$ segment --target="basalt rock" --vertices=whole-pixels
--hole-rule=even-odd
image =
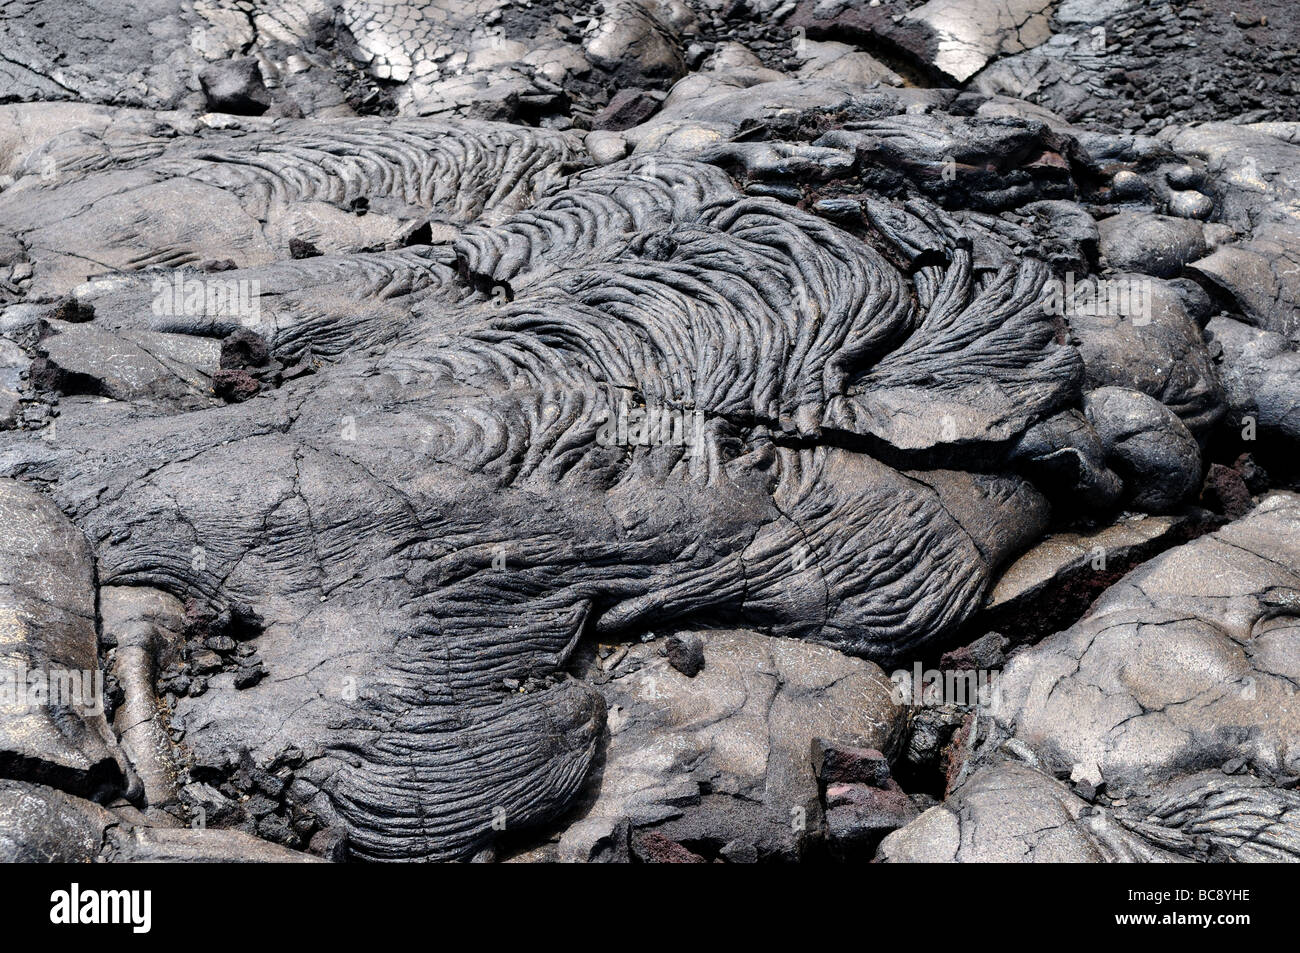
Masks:
[[[1002,573],[989,595],[982,620],[1019,640],[1030,640],[1056,630],[1060,623],[1076,619],[1097,595],[1133,567],[1196,533],[1192,516],[1142,516],[1126,519],[1094,532],[1051,534],[1016,560]],[[975,667],[998,668],[1002,666],[990,665]]]
[[[1124,480],[1127,500],[1135,507],[1153,513],[1168,512],[1189,497],[1200,484],[1201,458],[1195,439],[1175,413],[1164,405],[1140,392],[1116,387],[1102,387],[1085,396],[1084,412],[1100,438],[1109,465]]]
[[[1294,731],[1289,725],[1294,664],[1286,645],[1295,627],[1297,521],[1300,500],[1288,493],[1267,497],[1249,515],[1208,536],[1168,552],[1133,571],[1104,594],[1080,623],[1016,657],[1000,681],[1005,707],[998,712],[1020,738],[1042,750],[1047,764],[1067,771],[1077,764],[1096,765],[1109,789],[1120,791],[1158,783],[1241,758],[1264,772],[1280,775],[1295,773]]]
[[[75,671],[103,686],[98,709],[21,696],[0,718],[0,853],[23,859],[766,861],[892,859],[1261,859],[1294,854],[1285,684],[1293,680],[1294,506],[1239,455],[1255,451],[1276,484],[1291,488],[1299,293],[1296,129],[1257,115],[1187,127],[1106,106],[1104,90],[1129,88],[1085,38],[1110,16],[1134,29],[1113,41],[1129,70],[1137,41],[1181,43],[1183,14],[1151,19],[1128,0],[754,3],[254,0],[105,0],[89,10],[53,0],[0,13],[0,617],[7,671]],[[935,663],[966,675],[1004,668],[994,700],[902,697],[880,669]],[[1053,292],[1067,285],[1128,289],[1084,307]]]
[[[199,73],[200,84],[206,99],[207,108],[211,111],[247,115],[261,115],[270,107],[270,98],[262,79],[257,58],[251,57],[220,62],[207,67]]]
[[[956,463],[966,447],[997,446],[1070,399],[1079,366],[1042,309],[1043,268],[1026,259],[976,281],[958,225],[922,203],[879,226],[886,246],[926,232],[943,256],[908,278],[872,246],[803,211],[741,194],[718,167],[687,160],[635,159],[561,179],[571,142],[561,136],[415,121],[383,125],[352,120],[320,136],[300,121],[211,138],[198,152],[183,141],[130,153],[36,190],[55,206],[116,177],[149,176],[135,194],[90,203],[78,227],[47,232],[43,244],[87,247],[124,201],[149,203],[134,235],[113,245],[166,247],[174,280],[121,279],[81,289],[96,309],[95,333],[228,335],[251,316],[272,360],[284,364],[310,353],[339,354],[334,363],[255,397],[223,381],[246,370],[212,371],[217,395],[243,402],[205,410],[149,385],[165,412],[136,417],[138,390],[114,384],[115,372],[84,368],[116,402],[65,404],[56,441],[10,440],[2,451],[7,471],[42,475],[95,547],[101,585],[146,586],[238,611],[253,622],[258,664],[200,673],[207,690],[178,698],[172,718],[199,764],[241,748],[268,765],[292,745],[302,750],[292,807],[345,831],[355,856],[449,858],[482,846],[500,813],[515,828],[550,820],[574,798],[593,759],[605,711],[599,696],[561,671],[580,633],[615,634],[669,621],[741,619],[884,661],[953,629],[977,607],[995,567],[1041,532],[1047,509],[1031,483],[1011,473],[898,469],[825,436],[867,440],[896,455],[938,451]],[[422,254],[395,250],[291,260],[276,225],[304,203],[347,202],[359,188],[405,217],[416,202],[447,220],[446,237]],[[240,266],[208,280],[251,291],[239,308],[185,297],[186,263],[217,253],[208,218],[231,204],[241,209],[242,245],[221,244]],[[684,418],[682,440],[629,441],[616,425],[630,401]],[[88,277],[80,257],[53,254],[34,280],[54,288]],[[390,289],[372,324],[337,298],[339,286]],[[192,188],[205,197],[162,223],[146,216]],[[13,202],[4,213],[16,228],[33,206]]]
[[[820,839],[823,821],[814,738],[833,738],[841,750],[878,749],[894,751],[902,734],[903,710],[893,699],[892,686],[877,666],[822,648],[741,631],[705,633],[705,666],[694,678],[681,674],[655,652],[654,642],[629,648],[600,662],[595,676],[608,708],[609,741],[590,785],[595,794],[559,839],[558,859],[583,861],[597,855],[622,822],[676,841],[752,850],[756,859],[796,859],[812,851]]]
[[[945,802],[883,840],[877,858],[894,861],[971,861],[1295,860],[1298,846],[1293,710],[1295,660],[1289,644],[1296,627],[1300,497],[1282,492],[1267,496],[1248,515],[1207,536],[1164,553],[1130,573],[1104,593],[1077,624],[1015,655],[1000,678],[967,760],[969,768]]]
[[[1220,373],[1211,356],[1201,326],[1189,312],[1180,289],[1172,283],[1130,274],[1120,274],[1088,284],[1089,299],[1076,287],[1074,302],[1065,301],[1065,316],[1084,362],[1086,386],[1091,388],[1120,387],[1143,392],[1174,412],[1193,435],[1203,440],[1225,415],[1224,396]]]
[[[1044,0],[999,0],[993,3],[981,3],[970,0],[931,0],[910,10],[911,4],[888,3],[872,5],[805,0],[790,23],[805,28],[810,36],[887,45],[908,59],[915,67],[960,82],[969,79],[994,58],[1034,47],[1049,37],[1048,15],[1053,4]]]
[[[0,482],[0,617],[3,621],[3,701],[0,705],[0,773],[8,777],[20,776],[53,784],[86,796],[107,794],[139,785],[105,720],[102,705],[102,678],[98,664],[92,555],[85,539],[50,500],[36,490],[8,479]]]
[[[882,862],[1041,863],[1138,862],[1177,861],[1179,856],[1150,846],[1102,812],[1097,811],[1054,779],[1022,764],[1006,763],[977,771],[951,800],[931,809],[900,830],[885,837],[876,858]]]
[[[0,779],[0,863],[80,863],[103,862],[146,863],[280,863],[315,862],[316,858],[279,847],[238,831],[197,829],[177,826],[161,827],[137,821],[129,807],[115,811],[46,786]]]
[[[1102,220],[1099,225],[1101,254],[1116,271],[1132,270],[1160,278],[1178,277],[1185,265],[1203,256],[1206,248],[1202,225],[1198,221],[1182,218],[1157,216],[1140,213],[1122,213]]]
[[[1228,401],[1238,425],[1250,420],[1264,433],[1275,433],[1293,441],[1300,436],[1300,356],[1287,338],[1278,333],[1257,329],[1226,316],[1213,319],[1207,326],[1207,331],[1222,350],[1222,376]]]

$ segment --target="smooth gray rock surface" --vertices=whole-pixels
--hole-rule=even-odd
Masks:
[[[1228,402],[1240,422],[1250,417],[1264,432],[1273,432],[1292,440],[1300,438],[1300,355],[1289,340],[1279,333],[1261,330],[1227,317],[1217,317],[1207,325],[1207,331],[1222,348],[1223,358],[1221,373]]]
[[[1117,387],[1103,387],[1087,393],[1084,402],[1085,414],[1100,438],[1109,466],[1123,479],[1126,490],[1125,497],[1133,507],[1154,513],[1167,512],[1188,498],[1201,482],[1201,461],[1199,449],[1192,434],[1172,410],[1141,392]]]
[[[1294,639],[1300,563],[1300,497],[1280,493],[1266,498],[1251,514],[1206,537],[1167,552],[1136,569],[1106,592],[1078,624],[1015,657],[1000,681],[1002,706],[994,711],[1016,736],[1042,753],[1047,765],[1068,772],[1076,765],[1095,766],[1112,792],[1144,788],[1239,758],[1271,776],[1293,775],[1297,770]]]
[[[1134,271],[1160,278],[1177,277],[1188,263],[1202,257],[1207,249],[1200,222],[1183,218],[1136,213],[1121,213],[1101,220],[1099,227],[1101,254],[1113,269],[1120,271]]]
[[[615,664],[601,665],[610,736],[600,768],[592,775],[596,797],[559,839],[559,860],[589,860],[625,819],[635,830],[650,827],[675,840],[709,838],[754,850],[759,859],[797,859],[807,851],[821,821],[821,807],[811,761],[812,739],[826,736],[848,745],[893,751],[901,735],[905,711],[893,699],[893,687],[876,665],[823,648],[741,631],[706,632],[705,666],[693,679],[675,671],[653,641],[607,657]]]
[[[1103,306],[1068,308],[1066,317],[1084,363],[1087,388],[1119,387],[1140,391],[1173,410],[1192,433],[1202,439],[1222,419],[1225,408],[1219,368],[1212,361],[1201,326],[1188,312],[1178,288],[1171,283],[1132,274],[1118,274],[1097,283],[1097,299],[1110,300],[1112,287],[1120,306],[1113,311]]]
[[[886,837],[878,849],[877,860],[888,863],[1072,863],[1177,861],[1178,857],[1153,848],[1072,793],[1058,781],[1022,764],[1006,763],[982,769],[971,777],[954,797],[922,814],[917,820]]]
[[[6,696],[0,707],[0,764],[6,774],[48,781],[89,796],[135,780],[104,717],[102,683],[97,657],[94,578],[91,551],[81,533],[48,498],[33,489],[8,479],[0,481],[0,669]]]

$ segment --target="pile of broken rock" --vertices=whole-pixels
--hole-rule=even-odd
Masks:
[[[1162,108],[1129,89],[1145,38],[1195,55],[1196,24],[1224,22],[1220,39],[1254,27],[1212,1],[1154,6],[1125,0],[746,0],[436,0],[152,0],[147,4],[47,2],[0,20],[0,354],[0,860],[957,861],[1296,860],[1300,848],[1300,128],[1269,52],[1233,62],[1268,76],[1239,106]],[[95,688],[91,699],[64,697],[63,681]]]

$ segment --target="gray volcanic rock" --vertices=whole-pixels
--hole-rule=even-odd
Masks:
[[[1294,451],[1300,310],[1300,132],[1247,104],[1276,98],[1290,62],[1288,16],[1258,43],[1264,80],[1186,89],[1136,82],[1223,54],[1249,25],[1187,38],[1220,10],[1147,9],[1131,0],[634,0],[545,2],[415,0],[48,0],[0,4],[0,671],[0,851],[7,859],[728,862],[891,859],[1273,859],[1296,855],[1288,686],[1295,682],[1296,506]],[[877,667],[937,665],[949,675],[1006,671],[993,698],[910,697]],[[31,692],[30,675],[100,688],[96,706]],[[1083,308],[1057,285],[1129,289]],[[1198,96],[1223,104],[1220,121],[1182,127]]]
[[[30,364],[26,354],[19,346],[8,340],[0,339],[0,429],[7,429],[15,425],[18,417],[23,379]]]
[[[693,73],[672,87],[660,110],[649,121],[625,133],[638,151],[692,154],[734,139],[743,126],[763,122],[792,111],[819,107],[834,108],[868,95],[883,113],[902,113],[909,107],[939,104],[951,99],[951,93],[926,89],[874,89],[853,81],[782,78],[782,74],[750,68]]]
[[[1284,334],[1294,342],[1300,339],[1300,226],[1295,219],[1295,205],[1300,193],[1300,147],[1293,123],[1261,123],[1244,126],[1210,123],[1167,136],[1173,148],[1203,161],[1214,176],[1223,222],[1243,233],[1239,240],[1224,244],[1190,267],[1224,292],[1254,326]]]
[[[1145,516],[1121,521],[1094,532],[1051,534],[1013,562],[1001,575],[987,597],[985,610],[991,627],[1005,630],[1011,627],[1038,630],[1054,621],[1053,601],[1063,601],[1068,612],[1074,601],[1065,595],[1078,587],[1086,593],[1098,590],[1095,581],[1113,579],[1115,574],[1147,559],[1177,542],[1186,531],[1187,517]]]
[[[117,813],[91,802],[43,785],[0,779],[0,863],[66,863],[121,862],[139,863],[190,862],[212,863],[235,862],[277,863],[316,862],[316,858],[280,847],[238,831],[149,826],[131,823],[129,810]]]
[[[826,816],[827,838],[831,856],[843,860],[872,853],[885,835],[907,825],[918,816],[918,810],[906,793],[895,784],[885,787],[878,787],[861,784],[832,784],[826,791]]]
[[[1083,410],[1101,440],[1108,464],[1124,481],[1127,499],[1132,506],[1154,513],[1167,512],[1188,497],[1199,486],[1201,471],[1200,451],[1192,434],[1173,411],[1142,393],[1117,387],[1104,387],[1087,393]]]
[[[1268,496],[1251,514],[1210,535],[1160,555],[1112,586],[1076,625],[1014,655],[995,687],[990,713],[993,721],[946,801],[883,840],[877,858],[886,861],[1293,861],[1300,856],[1300,800],[1293,789],[1296,766],[1294,715],[1295,658],[1290,646],[1296,627],[1300,497],[1287,493]]]
[[[1002,676],[996,716],[1018,738],[1037,750],[1053,771],[1096,770],[1109,791],[1141,790],[1239,758],[1263,776],[1296,774],[1295,656],[1289,645],[1295,634],[1300,562],[1300,496],[1275,493],[1248,515],[1208,536],[1168,552],[1139,567],[1105,593],[1078,624],[1017,655]]]
[[[1147,3],[1140,0],[1063,0],[1055,9],[1052,37],[1032,50],[1003,58],[987,67],[972,82],[983,90],[1024,98],[1059,113],[1072,122],[1104,126],[1151,135],[1167,127],[1189,128],[1194,124],[1243,116],[1252,119],[1295,119],[1289,76],[1294,55],[1297,24],[1286,0],[1260,0],[1247,9],[1233,3]]]
[[[385,106],[413,115],[452,114],[512,120],[533,109],[563,111],[564,83],[585,83],[594,68],[619,79],[670,81],[684,72],[679,32],[690,25],[689,11],[682,3],[610,3],[585,45],[567,17],[538,16],[505,0],[424,3],[363,0],[359,2],[259,0],[238,7],[215,0],[148,0],[143,4],[102,3],[87,7],[44,6],[41,17],[21,15],[22,8],[0,16],[0,39],[9,52],[0,69],[13,99],[66,99],[158,109],[203,108],[249,115],[352,115]]]
[[[177,697],[170,724],[185,733],[183,759],[219,775],[239,750],[262,772],[300,751],[283,809],[319,827],[343,830],[356,857],[447,859],[476,851],[500,831],[551,821],[577,794],[596,751],[605,712],[601,697],[562,670],[581,633],[614,634],[668,621],[736,618],[884,661],[944,636],[978,608],[993,569],[1044,531],[1047,504],[1027,480],[1007,473],[901,469],[821,439],[829,431],[859,436],[902,453],[996,448],[1072,398],[1080,366],[1042,309],[1043,268],[1025,260],[976,281],[959,226],[923,202],[878,220],[880,238],[897,258],[915,254],[910,236],[926,234],[946,258],[908,278],[882,253],[821,219],[767,198],[745,198],[717,166],[652,156],[560,177],[576,145],[564,135],[410,120],[383,125],[351,119],[321,129],[299,120],[212,130],[201,150],[182,140],[106,157],[51,184],[20,185],[0,211],[12,228],[27,228],[36,191],[49,207],[103,193],[77,221],[39,229],[41,247],[88,248],[113,227],[118,262],[179,267],[158,284],[121,276],[77,289],[96,317],[88,332],[58,325],[49,346],[80,332],[87,344],[49,353],[118,402],[139,408],[162,397],[166,412],[146,417],[112,404],[66,402],[55,441],[11,440],[0,451],[7,472],[41,473],[95,544],[101,586],[152,586],[238,617],[254,653],[226,666],[208,648],[190,657],[207,690]],[[87,364],[106,332],[161,347],[139,333],[227,335],[256,320],[268,360],[285,368],[312,352],[340,356],[239,405],[198,409],[136,367]],[[350,206],[357,195],[405,220],[438,215],[440,240],[425,251],[355,251],[286,261],[293,212],[307,205]],[[682,439],[631,441],[615,432],[631,395],[648,408],[682,409]],[[91,276],[84,255],[42,254],[34,286],[54,290]],[[256,286],[245,310],[187,303],[184,284]],[[238,207],[242,246],[206,226],[226,207]],[[365,289],[388,306],[360,319],[346,297]],[[149,202],[133,236],[119,231],[120,206]],[[221,249],[238,267],[214,273],[185,267]],[[147,216],[175,193],[197,198],[160,221]],[[141,187],[125,195],[109,184],[124,177]]]
[[[1134,271],[1161,278],[1177,277],[1185,265],[1203,256],[1206,248],[1202,225],[1194,220],[1141,213],[1121,213],[1101,220],[1099,226],[1101,254],[1114,270],[1121,271]]]
[[[116,102],[158,108],[175,108],[185,99],[196,56],[186,48],[188,30],[181,0],[144,0],[127,4],[108,3],[89,5],[43,4],[39,16],[30,15],[27,4],[8,4],[0,17],[0,44],[7,52],[0,64],[0,83],[8,99],[47,100],[74,99],[86,102]]]
[[[1277,787],[1266,780],[1245,774],[1227,775],[1220,771],[1209,771],[1188,776],[1153,794],[1137,797],[1115,810],[1115,817],[1122,826],[1152,844],[1195,860],[1225,862],[1295,862],[1300,856],[1300,794],[1291,787]]]
[[[877,666],[822,648],[741,631],[705,632],[705,667],[690,679],[658,656],[655,642],[634,646],[601,664],[610,735],[602,764],[593,775],[594,800],[560,838],[557,855],[564,860],[589,860],[623,822],[635,830],[651,828],[674,840],[708,840],[753,848],[758,858],[799,858],[819,828],[822,812],[810,751],[814,737],[829,736],[846,745],[894,750],[902,731],[904,711],[893,699],[893,687]]]
[[[884,838],[876,859],[893,863],[1058,863],[1178,861],[1177,855],[1154,848],[1110,818],[1106,812],[1097,811],[1053,778],[1022,764],[1004,763],[977,771],[950,800],[925,812],[917,820]]]
[[[1239,423],[1250,417],[1262,430],[1279,434],[1291,440],[1300,439],[1300,357],[1290,340],[1278,333],[1256,329],[1227,317],[1216,317],[1207,326],[1207,332],[1223,350],[1221,374],[1228,401]]]
[[[840,0],[806,0],[791,21],[791,25],[804,28],[812,38],[849,39],[891,46],[922,67],[959,83],[973,77],[993,58],[1029,49],[1047,40],[1050,35],[1049,16],[1055,0],[997,0],[991,4],[971,0],[931,0],[912,9],[903,3],[855,4]]]
[[[1081,506],[1086,510],[1106,510],[1118,501],[1123,490],[1123,481],[1106,463],[1107,450],[1096,430],[1080,410],[1068,410],[1055,415],[1027,430],[1014,447],[1012,457],[1043,489],[1056,504],[1065,508]]]
[[[643,91],[635,89],[624,89],[615,94],[605,108],[593,118],[592,125],[595,130],[621,131],[644,122],[658,109],[659,101]]]
[[[91,552],[81,532],[62,515],[52,501],[34,489],[10,480],[0,480],[0,648],[0,682],[5,690],[0,709],[0,768],[7,777],[18,773],[88,795],[101,793],[134,779],[103,713],[103,689],[97,657],[94,584]]]
[[[207,108],[211,111],[247,115],[261,115],[270,107],[270,97],[263,82],[258,61],[254,56],[219,62],[204,68],[199,74],[200,84],[206,99]]]
[[[841,81],[869,86],[875,84],[897,87],[905,85],[903,79],[891,69],[869,54],[844,43],[805,41],[802,52],[807,58],[799,70],[800,77],[828,81]]]
[[[1173,283],[1121,273],[1090,285],[1097,290],[1093,307],[1066,305],[1066,317],[1084,363],[1087,388],[1120,387],[1143,392],[1173,410],[1194,435],[1201,439],[1224,417],[1224,397],[1219,372],[1210,355],[1201,326],[1188,313],[1182,296]],[[1112,288],[1127,292],[1113,295],[1119,307],[1109,309]]]
[[[647,4],[630,0],[615,0],[605,5],[605,13],[583,46],[593,62],[611,71],[619,81],[639,84],[649,80],[677,80],[687,71],[671,22],[674,18],[684,25],[692,18],[684,5],[655,2]]]
[[[896,115],[853,122],[851,129],[831,130],[814,144],[854,150],[863,161],[901,170],[924,192],[947,205],[995,212],[1045,199],[1074,197],[1075,189],[1067,154],[1073,151],[1073,142],[1058,135],[1040,120],[1015,117],[962,117],[934,111],[909,111]]]
[[[107,646],[106,667],[123,693],[114,713],[113,726],[130,761],[141,782],[146,815],[156,819],[171,820],[163,811],[173,809],[178,799],[178,781],[184,767],[171,738],[166,708],[159,704],[156,688],[160,675],[177,664],[186,623],[184,607],[176,597],[152,588],[103,586],[100,590],[101,641]]]
[[[0,778],[0,861],[8,863],[84,863],[96,859],[101,849],[105,830],[116,822],[114,816],[101,806],[50,787]]]
[[[202,141],[170,134],[167,124],[138,126],[152,117],[122,110],[100,131],[91,126],[82,137],[57,137],[41,146],[62,173],[48,180],[37,174],[26,175],[0,195],[0,221],[6,231],[23,232],[26,247],[40,250],[28,296],[59,296],[108,268],[130,272],[160,265],[174,267],[226,259],[238,266],[264,265],[287,258],[292,239],[321,239],[322,227],[341,250],[357,250],[345,229],[357,220],[349,202],[363,196],[390,219],[414,223],[431,214],[450,223],[465,223],[486,212],[505,213],[531,203],[556,177],[555,167],[575,153],[578,145],[563,135],[489,124],[462,127],[421,120],[387,123],[367,119],[321,123],[243,119]],[[186,306],[184,300],[159,308],[165,318],[205,309]],[[398,244],[396,231],[383,220],[384,230],[370,239],[377,245]],[[149,297],[157,301],[176,277],[169,272]],[[20,125],[29,110],[17,106],[8,116]],[[184,324],[157,322],[156,330],[173,330]]]
[[[46,323],[51,333],[40,342],[37,349],[51,372],[61,376],[64,391],[93,389],[94,393],[120,400],[156,401],[173,405],[181,409],[196,409],[213,403],[211,396],[212,379],[219,359],[219,343],[210,339],[145,331],[112,333],[95,324],[72,324],[52,320]]]
[[[1016,654],[997,683],[991,708],[993,723],[946,802],[885,839],[877,856],[884,860],[1293,860],[1300,855],[1292,719],[1295,660],[1288,643],[1296,628],[1300,496],[1286,493],[1268,496],[1251,514],[1200,540],[1173,549],[1131,572],[1104,594],[1078,624]],[[1069,777],[1075,793],[1058,780]]]
[[[969,79],[995,57],[1032,48],[1048,39],[1050,32],[1048,18],[1054,0],[998,0],[992,3],[980,3],[973,0],[930,0],[906,16],[904,20],[928,27],[932,34],[927,46],[928,62],[941,72],[959,82]]]
[[[114,827],[110,832],[101,859],[108,862],[151,863],[319,863],[319,859],[308,854],[287,849],[237,830],[211,830],[133,825]]]

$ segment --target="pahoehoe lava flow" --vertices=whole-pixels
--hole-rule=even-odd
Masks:
[[[150,0],[0,5],[0,861],[118,861],[885,862],[1300,860],[1300,465],[1300,117],[1295,116],[1298,15],[1282,0],[743,0]],[[1231,94],[1198,88],[1206,69],[1234,79]]]

